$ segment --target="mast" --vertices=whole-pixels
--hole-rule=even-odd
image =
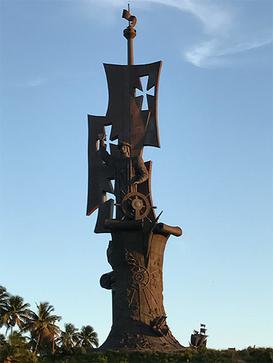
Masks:
[[[137,19],[135,16],[131,15],[130,10],[130,6],[128,3],[128,10],[124,9],[123,12],[122,17],[127,20],[128,20],[128,27],[124,29],[123,34],[124,36],[127,40],[127,61],[128,65],[133,65],[134,63],[133,41],[133,40],[136,36],[136,31],[134,28],[135,24],[136,26]]]
[[[124,19],[128,20],[128,27],[125,28],[123,32],[124,37],[127,39],[127,62],[128,66],[130,66],[134,64],[134,58],[133,41],[136,36],[136,31],[134,28],[137,22],[137,18],[130,13],[130,5],[128,2],[128,10],[124,9],[122,15]],[[128,168],[128,174],[129,192],[136,191],[138,191],[137,190],[136,186],[130,184],[130,182],[133,176],[132,163],[131,156],[130,158]],[[128,90],[130,94],[131,97],[135,98],[135,89],[131,89],[129,88]],[[128,123],[129,131],[129,136],[131,133],[131,120],[128,120],[129,124]],[[131,100],[128,105],[129,109],[129,113],[131,114]],[[132,150],[131,140],[130,141],[130,154]]]

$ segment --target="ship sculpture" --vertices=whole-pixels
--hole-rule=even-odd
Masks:
[[[127,40],[128,54],[128,65],[104,64],[108,84],[109,100],[108,108],[105,116],[88,115],[89,140],[88,145],[88,160],[89,168],[87,216],[99,209],[94,233],[111,233],[111,238],[107,251],[107,259],[112,268],[111,272],[101,275],[100,284],[104,288],[112,291],[112,327],[108,337],[99,349],[169,351],[178,350],[182,347],[172,334],[166,322],[166,315],[163,304],[163,290],[162,273],[164,249],[170,235],[179,236],[183,233],[180,228],[167,225],[159,222],[160,215],[156,215],[151,193],[151,184],[152,162],[143,160],[143,151],[146,146],[160,147],[157,114],[158,85],[161,61],[148,64],[133,65],[133,40],[136,35],[135,27],[137,20],[128,10],[123,10],[123,18],[129,22],[123,34]],[[105,129],[107,126],[111,126],[111,132],[107,141]],[[143,97],[147,97],[147,109],[144,108]],[[142,86],[144,77],[147,81],[146,89]],[[137,96],[137,90],[145,94]],[[108,193],[114,196],[107,200]]]
[[[207,339],[208,335],[206,333],[207,329],[205,324],[200,324],[200,331],[194,330],[190,340],[190,347],[198,349],[203,347],[205,348],[207,343]]]

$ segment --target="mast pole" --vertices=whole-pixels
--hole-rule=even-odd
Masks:
[[[127,61],[128,65],[133,65],[134,63],[133,41],[133,40],[136,36],[136,31],[133,26],[135,26],[137,21],[136,17],[131,15],[130,10],[130,4],[128,4],[128,10],[124,9],[123,12],[122,17],[129,21],[128,22],[128,27],[124,29],[123,34],[124,36],[127,40]]]
[[[130,66],[134,64],[134,63],[133,41],[136,36],[136,31],[134,28],[137,22],[137,18],[130,13],[130,5],[128,2],[128,10],[124,9],[122,15],[124,19],[128,20],[128,24],[127,28],[124,29],[123,34],[124,36],[127,40],[127,62],[128,66]],[[129,193],[134,191],[138,191],[136,185],[131,185],[130,181],[131,182],[133,174],[132,160],[131,155],[132,151],[131,138],[131,120],[132,119],[128,120],[129,135],[130,153],[130,157],[128,165],[128,185]],[[128,92],[129,90],[130,96],[131,97],[135,97],[135,89],[129,87]],[[130,113],[131,113],[130,106],[131,108],[131,102],[130,100],[128,105]]]

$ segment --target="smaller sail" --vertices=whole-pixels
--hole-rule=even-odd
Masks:
[[[112,168],[103,161],[101,155],[99,148],[99,139],[105,135],[105,130],[104,126],[107,125],[106,118],[101,116],[96,116],[88,115],[88,128],[89,132],[88,143],[88,191],[87,210],[86,214],[91,215],[100,205],[106,201],[106,192],[112,193],[114,192],[113,187],[111,181],[114,177],[114,173]]]

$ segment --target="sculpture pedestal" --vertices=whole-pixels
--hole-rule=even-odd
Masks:
[[[99,350],[107,350],[111,349],[120,350],[132,350],[171,351],[180,350],[183,348],[177,340],[173,336],[166,322],[166,315],[163,304],[163,284],[162,279],[163,257],[166,244],[170,234],[161,232],[145,232],[142,228],[138,230],[116,230],[111,232],[112,236],[107,252],[108,260],[112,267],[113,271],[102,276],[100,281],[102,287],[112,290],[113,324],[108,337]]]

